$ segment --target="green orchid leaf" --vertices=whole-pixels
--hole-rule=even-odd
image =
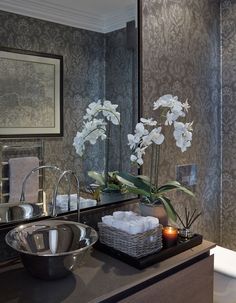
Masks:
[[[167,188],[174,189],[182,185],[178,182],[176,181],[170,181],[165,184],[159,187],[158,190],[161,190]]]
[[[169,181],[164,185],[175,185],[180,186],[181,185],[178,181],[174,180],[175,181]]]
[[[138,175],[138,178],[143,180],[144,181],[148,184],[150,185],[151,183],[151,181],[149,177],[144,175]]]
[[[88,176],[95,180],[96,180],[97,184],[101,186],[105,185],[105,179],[103,175],[95,171],[88,171]]]
[[[118,175],[116,177],[118,180],[120,182],[124,185],[131,188],[136,188],[132,182],[130,182],[124,178]]]
[[[181,185],[180,184],[180,183],[173,181],[174,182],[169,182],[166,184],[158,188],[156,192],[158,194],[162,194],[166,192],[174,190],[178,190],[182,191],[187,194],[193,197],[195,197],[194,193],[193,193],[185,187]]]
[[[167,213],[167,215],[171,220],[176,221],[177,219],[176,213],[172,205],[170,200],[167,197],[161,196],[162,197],[158,197],[158,198],[162,203]]]
[[[195,194],[191,191],[185,187],[181,186],[180,187],[179,185],[178,190],[182,191],[187,194],[193,197],[195,197]]]
[[[148,184],[142,180],[139,176],[134,176],[130,174],[123,172],[121,172],[117,174],[117,178],[119,177],[123,179],[120,179],[120,183],[121,182],[125,180],[124,184],[125,184],[129,186],[131,185],[129,184],[133,184],[134,185],[130,187],[132,187],[141,188],[139,189],[143,190],[147,192],[150,192],[150,184]],[[128,181],[129,185],[127,183]]]
[[[176,185],[164,185],[156,189],[156,192],[167,191],[178,188]]]
[[[126,186],[126,188],[127,192],[135,194],[142,196],[144,196],[150,198],[150,193],[138,188],[134,187],[130,187]]]

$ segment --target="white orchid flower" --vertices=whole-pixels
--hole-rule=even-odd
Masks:
[[[164,136],[161,134],[160,133],[161,128],[155,128],[147,135],[142,137],[140,141],[140,146],[143,147],[147,147],[151,145],[153,143],[158,144],[158,145],[162,144],[164,140]]]
[[[152,126],[156,126],[157,125],[157,121],[153,120],[153,118],[145,119],[146,118],[141,118],[140,121],[145,125]]]
[[[140,166],[144,163],[143,160],[143,156],[145,155],[145,151],[147,147],[143,147],[145,148],[137,148],[135,152],[136,152],[137,159],[136,161]]]
[[[137,161],[137,157],[135,155],[131,155],[130,158],[130,159],[132,162],[136,162]]]
[[[185,115],[186,114],[182,111],[178,112],[174,112],[168,111],[166,115],[166,118],[165,125],[171,125],[180,117],[184,117]]]
[[[182,111],[182,103],[176,99],[177,100],[173,100],[171,107],[170,105],[171,110],[173,113],[177,113]]]
[[[89,105],[86,111],[86,115],[82,118],[85,120],[91,121],[92,119],[96,117],[102,112],[102,114],[107,120],[112,122],[115,125],[119,125],[120,121],[120,113],[117,111],[116,110],[118,106],[119,105],[113,104],[112,105],[111,101],[105,100],[102,105],[101,99],[100,101],[99,99],[98,102],[93,102],[90,104]]]
[[[148,134],[149,133],[148,130],[146,130],[143,123],[139,122],[138,124],[137,122],[135,129],[135,133],[137,137],[141,137]]]
[[[184,139],[181,137],[182,138],[178,138],[180,139],[176,141],[176,146],[180,148],[182,152],[184,152],[188,149],[187,148],[191,146],[191,141],[188,141]]]
[[[143,136],[140,141],[140,146],[148,146],[152,144],[152,139],[150,135],[150,134]]]
[[[169,94],[165,95],[161,97],[156,101],[154,103],[154,108],[152,109],[156,110],[160,107],[173,107],[173,105],[177,100],[178,102],[178,97],[175,97]]]
[[[187,150],[187,148],[191,146],[192,136],[192,124],[194,123],[185,123],[185,124],[181,122],[175,122],[174,125],[174,132],[173,134],[176,141],[176,146],[182,149],[180,150],[183,152]]]
[[[160,127],[156,128],[154,128],[150,133],[151,141],[152,139],[153,143],[158,144],[156,145],[161,145],[163,143],[164,139],[164,135],[162,134],[161,133],[162,128]]]
[[[173,112],[168,111],[166,117],[165,125],[172,125],[175,120],[176,122],[176,120],[178,117],[172,113]]]
[[[148,146],[147,146],[140,148],[141,147],[136,148],[135,153],[136,154],[131,155],[130,159],[132,162],[136,162],[137,164],[141,166],[144,163],[143,158],[144,154],[145,156],[145,151]]]
[[[166,119],[164,122],[164,127],[170,126],[174,125],[174,132],[173,134],[176,141],[176,145],[180,148],[183,153],[186,149],[191,146],[192,136],[192,123],[181,123],[178,119],[186,116],[186,113],[190,107],[187,100],[183,104],[179,101],[177,96],[168,94],[161,97],[156,101],[155,100],[153,110],[161,108],[167,108],[169,109],[166,114]],[[138,122],[135,128],[134,135],[130,134],[128,136],[128,144],[133,151],[133,153],[130,158],[132,162],[135,162],[142,166],[143,163],[143,157],[147,148],[153,144],[161,145],[164,142],[165,138],[162,133],[162,127],[155,127],[158,123],[152,118],[141,118],[139,124]],[[144,127],[147,126],[148,130]]]
[[[115,125],[119,125],[120,121],[120,113],[116,111],[118,105],[110,103],[112,102],[108,100],[104,101],[102,111],[102,112],[104,116],[105,117]]]
[[[128,144],[132,150],[133,149],[134,149],[139,142],[140,140],[140,138],[134,135],[130,134],[128,134]]]
[[[88,107],[86,111],[86,115],[83,117],[84,121],[82,131],[77,133],[74,139],[73,145],[76,149],[76,153],[80,156],[82,156],[85,150],[85,143],[88,142],[93,145],[97,142],[98,139],[105,140],[107,137],[106,132],[106,128],[107,124],[104,120],[110,121],[115,125],[119,125],[120,121],[120,113],[116,110],[119,105],[113,104],[107,100],[102,103],[99,99],[98,102],[92,102]],[[98,115],[102,116],[102,119],[97,119]]]
[[[75,148],[77,153],[81,156],[82,156],[85,149],[85,142],[89,141],[91,144],[95,144],[97,139],[100,138],[98,137],[104,138],[104,134],[106,129],[105,127],[106,123],[105,124],[103,120],[94,119],[94,120],[84,123],[84,127],[82,131],[83,132],[77,132],[76,136],[75,136],[73,145]]]
[[[142,166],[144,162],[141,156],[139,159],[138,157],[136,161],[137,163],[137,164],[141,166],[141,164]]]
[[[182,105],[183,109],[187,112],[188,112],[188,110],[190,107],[187,99]]]
[[[93,117],[95,117],[102,109],[102,107],[101,100],[98,100],[98,102],[94,102],[90,103],[87,109],[86,110],[86,114],[83,118],[84,120],[88,120],[91,121]]]
[[[179,101],[177,96],[167,95],[165,95],[161,97],[156,101],[154,103],[154,110],[155,110],[161,107],[168,108],[170,108],[170,111],[176,116],[180,117],[184,117],[185,115],[183,111],[183,109],[188,109],[189,107],[188,103],[182,103]]]

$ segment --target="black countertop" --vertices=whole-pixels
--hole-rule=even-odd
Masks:
[[[144,270],[139,270],[124,263],[105,254],[95,250],[86,259],[84,265],[76,269],[73,274],[61,280],[49,281],[40,280],[32,277],[26,272],[21,263],[2,268],[0,270],[0,303],[87,303],[110,302],[118,302],[115,296],[126,293],[131,290],[135,291],[135,288],[144,286],[147,282],[162,276],[166,273],[206,253],[216,245],[207,241],[203,241],[203,243],[178,255],[149,267]]]

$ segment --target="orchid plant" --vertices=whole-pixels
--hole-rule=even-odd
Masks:
[[[141,176],[136,176],[126,173],[118,173],[117,176],[118,180],[124,184],[128,192],[139,194],[142,198],[142,202],[153,205],[155,204],[162,203],[166,210],[167,214],[172,220],[176,220],[176,213],[172,205],[170,200],[166,195],[167,192],[174,190],[179,190],[194,197],[194,194],[189,190],[176,181],[171,181],[159,187],[158,184],[158,169],[160,150],[154,150],[155,145],[159,147],[164,142],[165,138],[163,131],[164,128],[173,127],[173,136],[176,142],[176,146],[184,152],[191,146],[192,136],[192,126],[193,122],[187,122],[185,123],[179,120],[185,118],[189,108],[190,108],[188,101],[182,102],[178,100],[178,97],[170,95],[164,95],[154,102],[153,107],[154,111],[161,109],[162,111],[160,116],[164,121],[160,122],[152,118],[141,118],[139,123],[136,124],[134,134],[128,134],[128,144],[132,152],[130,159],[131,161],[139,166],[142,166],[144,162],[144,158],[147,148],[152,147],[152,154],[153,158],[151,162],[151,175],[150,177],[139,175]],[[155,177],[153,171],[155,169]],[[155,180],[154,183],[153,176]]]
[[[96,144],[98,139],[105,140],[105,139],[110,140],[109,135],[110,123],[114,125],[120,125],[120,114],[117,110],[118,105],[112,103],[111,101],[107,100],[104,101],[98,100],[98,102],[93,102],[89,105],[83,118],[83,126],[81,131],[78,131],[74,139],[73,145],[75,148],[78,155],[82,157],[85,151],[86,146],[87,142],[93,145]],[[105,187],[107,186],[108,176],[109,176],[108,169],[108,160],[109,156],[108,153],[108,149],[109,143],[107,142],[106,154],[105,161],[106,159],[105,168]]]
[[[184,152],[191,146],[192,136],[192,126],[193,122],[188,123],[184,123],[177,120],[180,118],[185,117],[187,112],[190,107],[187,100],[185,103],[181,103],[178,98],[171,95],[164,95],[154,102],[153,111],[160,108],[164,109],[160,116],[165,118],[164,123],[160,123],[152,118],[147,119],[141,118],[139,123],[136,125],[134,134],[128,134],[128,143],[130,147],[133,152],[131,156],[131,161],[136,163],[140,166],[143,165],[143,158],[145,154],[147,148],[153,144],[160,145],[164,142],[165,138],[162,132],[163,128],[174,125],[174,129],[173,136],[176,141],[176,145]]]
[[[120,125],[120,113],[116,110],[118,105],[110,103],[112,101],[105,100],[102,104],[102,100],[98,100],[98,102],[92,102],[86,110],[86,114],[83,118],[83,127],[81,132],[77,132],[76,136],[75,136],[73,145],[76,150],[76,152],[79,156],[83,156],[85,149],[85,143],[88,142],[93,145],[94,145],[100,137],[102,141],[103,140],[107,139],[107,125],[110,120],[113,125]],[[101,117],[100,119],[98,118],[99,114]]]

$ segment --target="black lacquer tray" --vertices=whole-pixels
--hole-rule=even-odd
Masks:
[[[95,246],[95,248],[132,266],[138,269],[143,269],[149,266],[162,261],[166,259],[176,255],[189,249],[193,247],[201,244],[203,239],[202,235],[196,234],[194,234],[192,238],[189,239],[184,241],[180,238],[179,237],[178,242],[176,245],[169,248],[163,248],[158,252],[144,257],[138,258],[133,257],[128,255],[113,248],[103,244],[98,241]]]

